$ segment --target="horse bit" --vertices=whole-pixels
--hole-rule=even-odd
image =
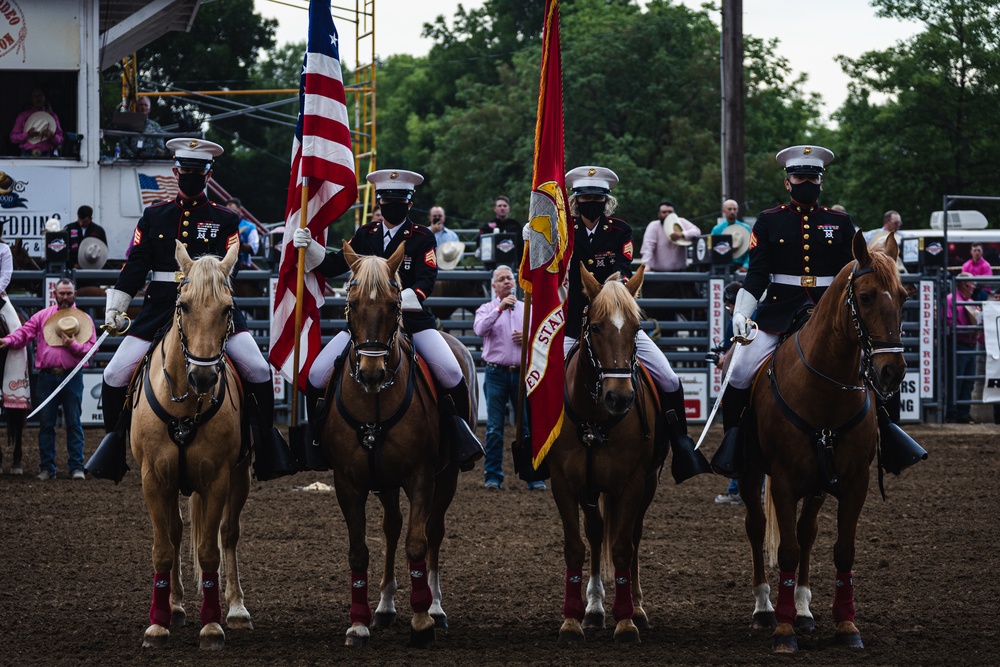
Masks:
[[[360,364],[361,357],[387,357],[395,346],[398,333],[402,326],[401,294],[395,279],[389,279],[388,284],[397,290],[396,308],[397,318],[397,326],[386,344],[376,340],[368,340],[359,343],[356,339],[356,333],[351,325],[351,308],[349,300],[345,307],[345,318],[350,336],[350,346],[355,350],[355,361],[349,375],[354,381],[359,382]],[[401,356],[395,368],[386,371],[387,378],[380,386],[380,390],[391,387],[394,383],[402,361]],[[358,282],[355,278],[348,282],[348,289],[358,286]]]

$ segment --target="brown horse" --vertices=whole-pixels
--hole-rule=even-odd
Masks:
[[[359,256],[345,243],[343,253],[352,271],[347,297],[347,317],[351,340],[341,374],[330,381],[336,397],[321,428],[320,442],[333,465],[336,494],[348,527],[351,576],[350,628],[346,632],[346,646],[367,646],[372,615],[368,599],[369,550],[366,541],[365,505],[369,492],[376,493],[383,507],[385,555],[379,602],[374,618],[375,627],[388,627],[396,620],[394,597],[397,587],[394,570],[395,554],[402,524],[398,493],[402,487],[410,504],[408,532],[405,543],[411,586],[411,646],[430,647],[435,640],[435,626],[447,629],[447,618],[441,606],[439,550],[444,536],[445,516],[457,486],[458,468],[440,442],[439,412],[431,383],[419,369],[410,344],[404,343],[401,328],[400,287],[396,272],[403,258],[402,245],[388,260],[375,256]],[[477,382],[473,361],[467,349],[445,334],[472,390],[470,427],[475,428]]]
[[[755,382],[751,398],[750,430],[756,429],[760,455],[748,454],[745,474],[740,479],[740,493],[746,504],[746,527],[753,559],[754,628],[773,629],[772,650],[785,653],[797,651],[795,628],[811,632],[815,627],[809,604],[812,597],[809,574],[811,551],[818,529],[817,515],[828,494],[838,500],[837,539],[834,548],[836,583],[833,604],[836,643],[862,649],[861,635],[854,623],[855,605],[852,569],[854,562],[857,525],[869,487],[869,468],[880,442],[873,393],[885,397],[896,391],[906,370],[900,340],[903,303],[907,295],[896,270],[897,245],[890,239],[883,251],[869,252],[861,233],[855,236],[853,250],[856,260],[841,270],[802,329],[780,345]],[[771,605],[763,558],[765,527],[772,560],[776,552],[779,573],[777,611]],[[765,473],[769,474],[766,521],[760,499],[760,489]],[[803,502],[796,524],[797,502]]]
[[[565,618],[559,633],[560,644],[584,640],[584,628],[604,627],[604,589],[601,577],[601,558],[613,562],[615,589],[613,609],[616,643],[639,643],[639,628],[649,628],[639,580],[638,553],[644,515],[656,492],[659,463],[653,436],[658,412],[655,390],[641,378],[643,373],[637,363],[636,340],[642,314],[634,298],[643,280],[643,265],[624,286],[616,273],[602,287],[585,267],[581,272],[584,290],[590,303],[578,349],[567,360],[565,406],[567,419],[546,457],[551,474],[552,492],[563,523],[566,575],[563,614]],[[579,525],[579,511],[582,506],[592,556],[586,608],[582,596],[582,573],[586,552]]]
[[[175,319],[158,345],[151,349],[134,408],[130,437],[132,451],[141,471],[143,493],[152,523],[154,583],[152,608],[143,646],[162,646],[169,636],[169,626],[185,624],[180,554],[183,525],[178,502],[179,491],[190,494],[191,539],[197,577],[202,593],[200,648],[217,649],[224,648],[219,583],[220,543],[225,556],[227,625],[230,629],[252,629],[251,617],[244,606],[236,552],[240,531],[239,517],[248,496],[250,481],[249,456],[242,456],[241,412],[242,392],[232,366],[225,361],[224,351],[232,325],[233,300],[229,277],[239,249],[234,245],[223,260],[208,255],[192,260],[178,241],[175,255],[185,278],[180,284]]]

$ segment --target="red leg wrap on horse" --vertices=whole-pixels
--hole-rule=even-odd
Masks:
[[[366,626],[371,625],[372,613],[368,598],[368,587],[367,572],[351,572],[351,604],[349,616],[352,623],[360,623]]]
[[[152,603],[149,614],[151,624],[154,624],[169,628],[171,621],[170,594],[170,572],[164,573],[155,573]]]
[[[613,615],[616,622],[627,619],[631,619],[634,613],[634,605],[632,597],[631,582],[631,573],[629,569],[615,569],[615,595],[613,607]]]
[[[428,585],[426,561],[416,562],[410,561],[409,563],[411,586],[411,595],[410,600],[412,610],[416,613],[426,612],[430,607],[432,600],[432,595]]]
[[[778,596],[775,614],[778,623],[793,623],[797,615],[794,597],[796,578],[795,572],[779,572],[778,591]]]
[[[572,618],[582,622],[585,615],[585,607],[582,595],[582,569],[577,569],[567,568],[566,572],[564,601],[563,612],[564,618]]]
[[[203,600],[200,613],[200,619],[203,626],[212,623],[221,623],[221,609],[219,579],[219,573],[215,572],[211,573],[203,572],[202,577],[202,590]]]
[[[836,574],[835,587],[835,593],[832,610],[835,622],[839,623],[843,621],[853,621],[856,609],[855,608],[853,574],[850,572],[843,573],[839,572]]]

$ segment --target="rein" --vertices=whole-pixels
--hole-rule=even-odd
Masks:
[[[234,329],[232,310],[229,311],[226,329],[221,339],[218,353],[211,357],[202,357],[192,354],[188,348],[187,339],[184,333],[182,311],[179,292],[182,287],[188,283],[189,279],[183,279],[178,286],[178,297],[175,307],[175,319],[182,352],[185,364],[203,367],[215,367],[217,375],[226,375],[223,371],[225,363],[224,359],[225,351],[228,340]],[[165,349],[161,344],[161,357],[162,371],[166,381],[172,402],[181,403],[188,398],[190,390],[180,396],[175,395],[171,378],[166,368]],[[225,284],[232,297],[232,289],[228,280]],[[202,399],[199,394],[199,407]]]
[[[601,393],[603,378],[622,379],[631,379],[634,390],[636,382],[635,373],[637,361],[637,354],[638,346],[634,344],[628,368],[615,368],[603,369],[599,361],[594,355],[590,339],[590,330],[589,305],[584,308],[584,315],[582,329],[582,343],[581,347],[586,349],[589,366],[595,373],[596,380],[592,387],[587,388],[595,403],[599,402]]]
[[[355,353],[355,362],[351,371],[351,378],[359,383],[360,357],[386,357],[397,345],[397,336],[402,326],[401,291],[400,293],[396,279],[389,278],[388,284],[397,290],[396,308],[397,318],[397,325],[386,344],[376,340],[367,340],[359,343],[356,338],[356,333],[351,323],[351,309],[349,301],[346,307],[345,317],[350,338],[350,345]],[[387,379],[380,385],[380,389],[385,389],[393,385],[402,360],[402,355],[398,357],[396,367],[391,370],[387,371]],[[348,289],[358,286],[358,280],[352,279],[348,284]]]
[[[862,376],[865,384],[872,389],[880,400],[885,401],[899,390],[883,393],[875,380],[874,355],[882,353],[902,353],[904,349],[900,340],[892,341],[873,340],[859,311],[854,290],[854,282],[856,278],[875,271],[871,266],[859,270],[859,265],[856,260],[846,290],[846,306],[850,313],[853,324],[861,342],[862,352]],[[902,336],[902,328],[898,335]]]

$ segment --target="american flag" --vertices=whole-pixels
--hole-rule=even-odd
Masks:
[[[147,206],[159,201],[172,199],[176,197],[178,189],[177,180],[173,175],[150,175],[138,173],[139,188],[142,206]]]
[[[291,169],[286,207],[286,220],[271,330],[269,360],[287,381],[292,381],[297,269],[297,252],[292,243],[293,232],[299,225],[303,184],[308,184],[307,225],[314,239],[322,245],[326,245],[326,228],[353,205],[357,198],[357,185],[339,53],[338,35],[333,23],[329,0],[310,0],[308,42],[300,82],[300,109],[292,150]],[[315,274],[307,274],[301,299],[303,303],[303,325],[300,335],[299,388],[304,390],[308,371],[321,347],[319,311],[324,301],[325,279]]]

